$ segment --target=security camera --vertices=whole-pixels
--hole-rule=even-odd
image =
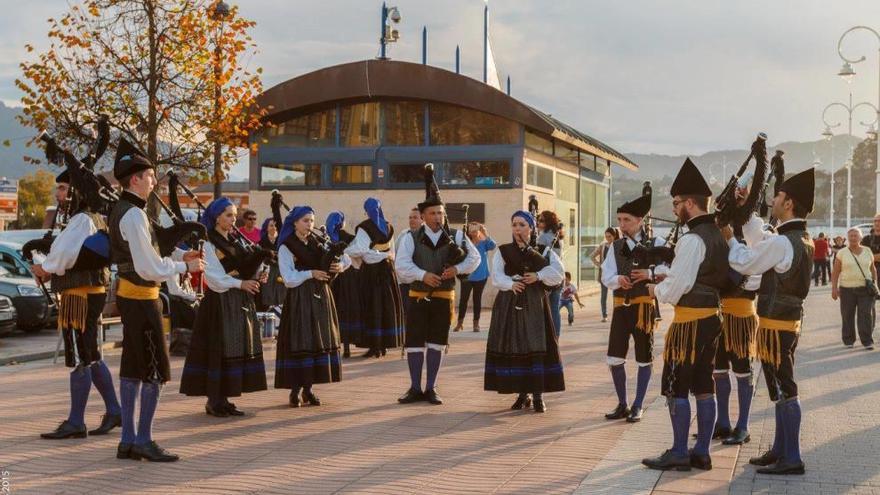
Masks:
[[[391,20],[395,23],[399,23],[401,20],[401,16],[399,11],[397,7],[391,7],[389,10],[389,16]]]

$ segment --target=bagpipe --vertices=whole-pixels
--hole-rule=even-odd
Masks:
[[[760,216],[765,217],[768,213],[770,205],[767,201],[766,195],[766,190],[771,177],[774,182],[774,198],[778,193],[781,186],[785,179],[785,168],[782,150],[777,150],[775,156],[771,159],[770,174],[762,189],[760,204]],[[774,229],[778,220],[771,215],[768,222]]]
[[[465,239],[466,229],[462,232],[463,236],[461,245],[457,244],[451,232],[448,221],[448,217],[444,215],[441,231],[441,236],[438,245],[444,241],[450,245],[446,258],[443,262],[442,269],[443,271],[464,261],[467,256],[467,244]],[[433,195],[439,197],[439,189],[434,178],[434,167],[433,163],[427,163],[424,167],[424,178],[426,189],[426,198]],[[431,301],[431,297],[436,288],[432,287],[423,299],[426,301]],[[467,215],[467,210],[465,210],[465,218]]]
[[[767,175],[768,164],[766,147],[767,135],[761,131],[751,146],[750,153],[737,171],[735,175],[731,176],[722,192],[716,199],[715,215],[716,223],[721,227],[729,225],[740,227],[747,222],[759,207],[766,208],[766,189],[768,184]],[[736,190],[747,186],[749,178],[751,178],[751,185],[744,204],[739,205]],[[750,163],[753,158],[755,162],[754,172],[746,173]],[[781,180],[777,180],[777,186],[781,184]]]
[[[338,274],[330,272],[331,265],[341,262],[347,244],[341,241],[335,242],[329,237],[324,230],[310,229],[308,235],[311,238],[319,245],[322,250],[322,254],[319,263],[319,269],[328,273],[329,277],[328,283],[332,282]],[[281,219],[280,208],[283,207],[288,213],[292,210],[284,201],[282,196],[278,190],[273,190],[270,205],[276,225],[280,231]],[[320,299],[320,294],[315,292],[315,297]]]
[[[550,264],[549,257],[549,251],[545,249],[544,253],[538,251],[537,236],[536,229],[532,229],[528,240],[520,249],[521,257],[523,265],[523,273],[512,276],[512,279],[516,282],[522,281],[525,273],[537,272]],[[528,205],[528,209],[534,218],[537,218],[538,212],[538,201],[536,195],[530,195]],[[515,296],[514,307],[517,310],[523,310],[526,306],[526,301],[523,297],[523,291]]]

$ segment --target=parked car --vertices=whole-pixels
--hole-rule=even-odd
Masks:
[[[57,320],[57,308],[55,304],[49,301],[33,277],[27,264],[22,257],[19,244],[7,242],[0,242],[0,294],[11,299],[18,315],[16,322],[19,328],[26,331],[37,331],[55,324]]]
[[[11,299],[5,296],[0,296],[0,336],[4,336],[13,332],[16,328],[17,316],[17,312]]]

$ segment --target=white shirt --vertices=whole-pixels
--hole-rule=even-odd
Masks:
[[[119,228],[122,239],[128,242],[135,270],[140,277],[148,281],[161,282],[165,281],[177,274],[181,274],[187,271],[186,263],[175,259],[182,259],[183,250],[177,249],[172,257],[161,258],[152,245],[148,228],[149,222],[145,211],[137,207],[128,209],[120,221]]]
[[[73,216],[66,227],[60,232],[51,245],[50,251],[42,264],[42,268],[49,273],[61,276],[74,265],[86,238],[96,233],[97,229],[91,217],[83,211]]]
[[[221,263],[216,251],[216,247],[210,242],[204,242],[204,255],[206,266],[204,274],[205,278],[205,282],[209,289],[215,292],[220,293],[226,292],[227,290],[240,288],[242,280],[227,273]]]
[[[654,287],[655,297],[662,303],[677,304],[681,296],[690,291],[695,283],[700,264],[705,260],[706,246],[700,237],[695,234],[686,234],[681,237],[675,248],[675,256],[665,279]]]
[[[370,247],[371,241],[368,233],[359,227],[356,231],[355,238],[344,251],[350,256],[355,256],[361,258],[366,264],[375,264],[384,261],[389,258],[394,249],[394,239],[390,241],[391,245],[390,250],[386,252],[381,252]]]
[[[278,251],[278,265],[280,274],[286,287],[293,288],[300,286],[306,281],[313,278],[312,269],[300,270],[296,267],[293,255],[290,250],[286,246],[282,244]],[[342,264],[342,272],[350,267],[352,262],[350,256],[344,253],[340,261]]]
[[[729,256],[729,263],[732,268],[743,275],[760,275],[772,269],[779,273],[784,273],[790,269],[793,259],[793,247],[786,236],[764,231],[763,222],[758,216],[753,216],[743,227],[743,233],[747,242],[746,246],[732,238],[728,243],[730,247]],[[803,221],[803,219],[792,219],[780,225],[796,221]]]
[[[538,280],[549,286],[559,285],[563,280],[565,271],[561,260],[555,251],[551,250],[549,254],[550,260],[550,264],[537,272]],[[500,253],[494,256],[492,262],[491,276],[493,286],[502,291],[507,291],[511,290],[515,281],[504,272],[505,264],[503,257]]]
[[[620,288],[618,277],[619,276],[615,257],[613,244],[611,244],[607,255],[601,266],[602,274],[601,284],[611,290],[616,290]],[[626,237],[625,240],[629,249],[634,249],[636,245],[632,238]],[[655,268],[655,274],[666,274],[666,269],[665,264]],[[664,246],[666,243],[664,239],[657,237],[654,242],[654,246]],[[638,241],[643,240],[643,235],[640,231],[636,237]]]
[[[196,300],[197,296],[192,291],[184,289],[181,285],[180,280],[178,276],[170,277],[166,282],[167,286],[169,295],[176,296],[181,298],[187,301],[192,302]]]
[[[422,280],[427,272],[414,263],[412,258],[414,249],[414,235],[402,237],[395,261],[395,267],[399,280],[403,283],[409,283]],[[455,266],[458,274],[468,274],[476,270],[481,261],[480,253],[469,239],[459,230],[456,233],[454,242],[460,245],[464,241],[467,247],[467,254],[465,260]],[[436,246],[443,232],[442,228],[436,232],[425,226],[424,232],[431,242]]]

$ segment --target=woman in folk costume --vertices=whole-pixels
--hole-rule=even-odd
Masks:
[[[350,345],[362,346],[363,336],[363,320],[361,298],[360,293],[362,289],[360,268],[362,261],[359,257],[351,256],[352,262],[352,268],[337,275],[331,283],[331,289],[333,293],[337,311],[341,340],[344,345],[343,358],[350,358]],[[335,211],[329,214],[325,223],[326,233],[332,243],[343,243],[347,248],[356,237],[345,230],[345,218],[343,212]]]
[[[279,274],[277,258],[266,261],[269,268],[267,281],[261,287],[257,306],[260,311],[267,311],[276,306],[280,306],[283,302],[286,289]],[[262,225],[259,246],[266,250],[277,252],[276,242],[278,235],[278,231],[276,223],[273,218],[267,218]]]
[[[205,412],[216,417],[239,416],[245,414],[228,401],[228,397],[237,397],[244,393],[266,390],[267,386],[260,330],[256,318],[255,297],[259,294],[261,283],[267,276],[262,252],[247,249],[233,229],[237,213],[235,205],[225,196],[211,202],[203,214],[201,220],[208,230],[208,240],[204,245],[204,255],[207,266],[204,273],[206,289],[197,316],[191,343],[182,374],[180,392],[189,396],[207,396]]]
[[[544,246],[534,244],[535,220],[531,213],[519,209],[511,218],[513,242],[500,246],[492,264],[492,283],[499,291],[493,306],[487,345],[484,388],[502,393],[519,393],[511,408],[516,410],[531,405],[530,393],[534,398],[534,411],[543,413],[547,410],[542,393],[564,391],[564,379],[557,339],[545,287],[561,284],[565,271],[558,255],[550,249],[548,258],[543,256]]]
[[[291,407],[300,407],[304,402],[316,406],[322,403],[312,391],[313,384],[336,382],[341,380],[340,339],[336,307],[330,285],[332,275],[345,271],[351,263],[350,258],[343,254],[340,260],[325,266],[322,262],[325,253],[322,242],[313,229],[315,218],[314,210],[308,206],[295,206],[285,219],[278,240],[279,250],[278,259],[281,275],[288,289],[283,308],[279,330],[277,347],[275,387],[291,389],[289,403]]]
[[[379,357],[385,354],[386,349],[401,347],[404,339],[402,302],[398,286],[397,276],[394,269],[394,228],[386,221],[379,199],[369,198],[364,202],[364,209],[368,218],[357,226],[354,240],[346,250],[346,255],[359,257],[364,261],[361,269],[363,326],[361,346],[370,348],[364,357]]]

